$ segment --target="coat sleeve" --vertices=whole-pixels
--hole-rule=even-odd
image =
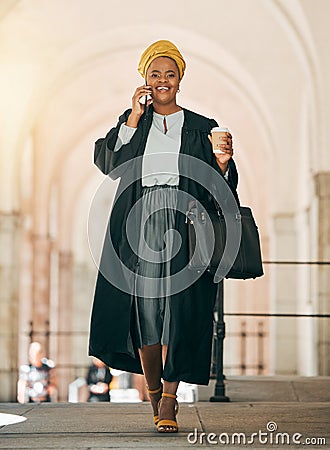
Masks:
[[[123,145],[119,150],[115,151],[115,145],[117,141],[119,130],[122,124],[126,122],[131,111],[130,109],[126,111],[119,117],[117,125],[109,131],[105,137],[99,139],[95,142],[94,157],[94,163],[104,174],[108,175],[113,179],[120,177],[127,168],[127,165],[122,166],[122,165],[136,156],[136,152],[139,133],[135,133],[129,143]]]

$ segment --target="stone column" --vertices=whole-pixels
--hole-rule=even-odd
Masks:
[[[32,316],[33,282],[33,244],[32,240],[33,226],[33,189],[34,167],[34,143],[32,133],[27,139],[23,147],[19,157],[20,161],[20,187],[19,196],[21,220],[20,229],[19,262],[19,330],[18,361],[19,365],[28,363],[28,351],[29,347]]]
[[[15,212],[0,212],[0,318],[0,346],[1,350],[0,369],[0,402],[16,401],[17,389],[17,376],[18,328],[18,240],[19,215]]]
[[[30,226],[27,219],[22,214],[22,224],[20,232],[19,258],[19,323],[18,361],[19,365],[27,364],[28,360],[28,352],[30,341],[30,336],[32,316],[32,297],[33,276],[32,272],[33,264],[33,250]]]
[[[284,375],[288,374],[292,375],[297,373],[297,324],[295,318],[276,318],[271,318],[270,325],[270,365],[271,373]],[[288,265],[276,265],[269,268],[271,276],[271,303],[270,308],[272,312],[279,313],[296,313],[297,291],[296,283],[297,279],[295,266]],[[274,216],[273,221],[273,240],[271,244],[271,259],[278,261],[282,261],[295,260],[296,250],[296,242],[295,219],[294,214],[279,214]]]
[[[319,173],[315,175],[315,190],[318,201],[318,261],[330,261],[330,171]],[[329,319],[318,319],[318,362],[319,376],[330,376],[330,334]],[[324,266],[318,266],[317,273],[317,299],[318,313],[323,314],[329,314],[330,308],[330,266],[326,265]]]
[[[72,318],[72,329],[77,332],[74,337],[74,345],[72,348],[72,359],[75,364],[88,366],[91,362],[88,356],[88,351],[89,329],[91,309],[93,300],[96,275],[97,277],[96,268],[90,261],[77,261],[75,258],[73,269],[73,294],[72,309],[73,313]],[[76,371],[76,376],[85,376],[87,371],[86,368],[79,367]]]
[[[317,363],[316,339],[315,334],[317,327],[316,318],[300,317],[296,319],[298,335],[297,337],[298,355],[298,374],[301,376],[317,376],[318,372]],[[314,242],[315,231],[315,213],[314,211],[316,202],[310,200],[310,204],[300,208],[296,215],[297,245],[297,253],[296,260],[305,262],[317,260],[315,253],[317,246]],[[317,307],[313,298],[312,280],[318,268],[313,265],[303,264],[296,267],[297,275],[297,312],[308,315],[317,312]]]
[[[32,310],[33,332],[34,332],[33,339],[41,343],[45,351],[47,357],[49,357],[49,341],[48,334],[49,328],[50,306],[50,262],[51,242],[49,236],[37,235],[33,235],[32,238],[33,253],[32,298]]]
[[[68,397],[68,387],[70,382],[74,381],[74,371],[72,365],[72,342],[74,338],[72,334],[72,302],[73,280],[72,270],[73,258],[72,252],[68,251],[67,252],[61,251],[58,255],[58,263],[59,267],[58,280],[58,330],[57,328],[58,334],[57,345],[58,349],[56,358],[58,389],[58,397],[59,401],[67,401]]]

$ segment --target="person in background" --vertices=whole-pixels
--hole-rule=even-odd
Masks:
[[[88,370],[87,377],[86,376],[89,391],[89,395],[88,402],[110,402],[110,388],[109,386],[112,379],[113,378],[108,367],[103,362],[96,358],[92,358],[92,363]]]
[[[17,398],[19,403],[36,403],[56,401],[57,392],[54,369],[55,365],[53,361],[45,357],[42,346],[39,342],[31,342],[29,349],[29,364],[27,364],[20,366],[18,386],[18,393]]]

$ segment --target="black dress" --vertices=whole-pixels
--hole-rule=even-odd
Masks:
[[[132,290],[139,261],[127,238],[126,221],[132,208],[142,195],[141,172],[142,158],[152,120],[152,105],[139,121],[137,130],[129,143],[125,145],[117,152],[113,151],[121,124],[126,122],[131,110],[127,110],[119,119],[117,126],[109,131],[105,138],[99,139],[95,145],[95,163],[104,174],[109,174],[112,179],[121,178],[111,213],[103,249],[96,286],[91,320],[89,350],[89,354],[98,358],[113,368],[143,374],[138,352],[136,320],[133,313],[134,297]],[[213,325],[213,311],[218,285],[214,283],[212,275],[206,271],[196,279],[195,274],[186,271],[186,277],[192,277],[187,287],[171,296],[168,353],[162,377],[168,381],[182,381],[199,384],[208,384],[210,368]],[[224,177],[216,162],[208,137],[210,130],[218,124],[213,120],[184,109],[184,122],[182,130],[179,164],[180,179],[178,188],[207,206],[214,207],[209,192],[204,186],[204,182],[217,190],[220,183],[214,172],[223,181]],[[185,212],[188,208],[188,197],[180,199],[175,220],[175,228],[180,236],[181,242],[180,249],[171,261],[171,275],[175,276],[188,266],[188,248]],[[231,159],[229,163],[228,179],[224,182],[228,187],[226,193],[221,189],[224,203],[234,197],[238,202],[236,191],[238,177],[235,162]],[[136,217],[136,233],[139,234],[140,217]],[[120,260],[128,270],[115,263],[116,259]],[[196,174],[196,160],[200,163]]]

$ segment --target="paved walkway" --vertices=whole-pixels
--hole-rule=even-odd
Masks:
[[[20,405],[13,403],[0,404],[0,417],[5,418],[4,414],[24,416],[26,421],[0,427],[0,449],[66,449],[98,450],[119,448],[124,449],[138,448],[147,449],[186,449],[194,447],[233,448],[256,448],[260,449],[279,448],[317,448],[330,449],[330,377],[309,378],[249,377],[230,377],[227,381],[227,394],[230,398],[231,403],[213,403],[200,401],[192,404],[181,403],[178,419],[180,430],[176,435],[161,435],[156,432],[152,422],[151,409],[149,403],[129,404],[72,404],[64,403],[36,405],[32,404]],[[200,393],[201,398],[208,395],[205,388]],[[232,433],[242,433],[236,436]]]

